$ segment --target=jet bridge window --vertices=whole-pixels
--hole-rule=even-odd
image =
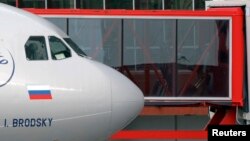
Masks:
[[[31,36],[27,41],[25,44],[25,48],[26,58],[29,60],[48,60],[48,58],[46,46],[45,37],[41,36]]]
[[[71,53],[68,47],[58,38],[53,36],[49,36],[49,42],[51,51],[52,59],[55,60],[59,60],[71,57]]]

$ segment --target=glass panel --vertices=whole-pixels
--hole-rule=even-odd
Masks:
[[[85,19],[69,18],[69,35],[80,47],[85,52],[91,57],[110,66],[118,68],[124,74],[139,86],[146,96],[189,97],[229,97],[229,20],[195,19],[118,19]]]
[[[73,39],[68,38],[64,38],[64,40],[69,44],[67,45],[71,45],[70,46],[78,55],[83,57],[87,55],[79,48],[79,47],[76,43],[71,40]]]
[[[16,0],[0,0],[1,3],[5,3],[9,5],[16,6]]]
[[[19,7],[22,8],[45,8],[45,0],[19,0]]]
[[[66,33],[67,33],[67,19],[65,18],[46,18],[46,19],[54,24]]]
[[[135,0],[135,9],[162,9],[162,0]]]
[[[77,8],[90,9],[103,9],[103,0],[77,0],[76,2],[76,6]]]
[[[228,34],[229,26],[229,20],[207,20],[178,20],[178,43],[178,54],[177,52],[178,74],[177,85],[178,96],[207,97],[228,97],[229,83],[229,39],[229,32]]]
[[[165,0],[165,9],[188,9],[186,10],[190,9],[191,11],[192,7],[192,1],[194,0]]]
[[[71,53],[67,46],[58,38],[53,36],[49,36],[49,42],[52,58],[54,60],[61,60],[66,58],[71,57]]]
[[[124,74],[133,80],[143,91],[146,96],[160,96],[173,95],[174,91],[174,80],[175,58],[175,20],[145,20],[124,20],[124,67],[125,69]]]
[[[133,1],[131,0],[106,0],[106,9],[133,9]]]
[[[211,1],[209,0],[195,0],[195,9],[205,9],[205,1]]]
[[[74,8],[74,0],[47,0],[48,2],[48,8]]]
[[[26,58],[29,60],[48,60],[48,58],[46,46],[45,38],[41,36],[33,36],[32,38],[31,36],[25,44],[25,48]]]
[[[86,54],[96,60],[104,63],[110,66],[115,67],[120,67],[121,65],[121,20],[117,19],[82,19],[73,18],[69,19],[69,35],[80,47]]]

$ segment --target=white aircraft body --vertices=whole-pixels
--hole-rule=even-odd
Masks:
[[[100,141],[105,140],[113,133],[123,128],[137,116],[143,107],[144,101],[142,93],[133,83],[124,76],[115,70],[102,64],[89,59],[72,41],[69,37],[55,26],[47,21],[37,16],[17,8],[0,3],[0,141]]]

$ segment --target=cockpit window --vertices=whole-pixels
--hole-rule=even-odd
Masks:
[[[64,38],[64,39],[76,53],[80,56],[87,56],[86,53],[83,52],[76,43],[71,40],[73,39],[68,38]]]
[[[25,48],[26,58],[29,60],[48,60],[48,58],[46,46],[45,37],[41,36],[31,36],[27,41],[25,44]]]
[[[58,38],[53,36],[49,36],[49,43],[51,51],[52,59],[55,60],[59,60],[71,57],[71,53],[68,47]]]

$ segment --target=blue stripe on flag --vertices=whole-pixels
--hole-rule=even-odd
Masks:
[[[34,94],[44,95],[42,94],[46,95],[50,95],[51,94],[50,90],[28,90],[28,93],[34,95],[32,94],[36,95]]]

